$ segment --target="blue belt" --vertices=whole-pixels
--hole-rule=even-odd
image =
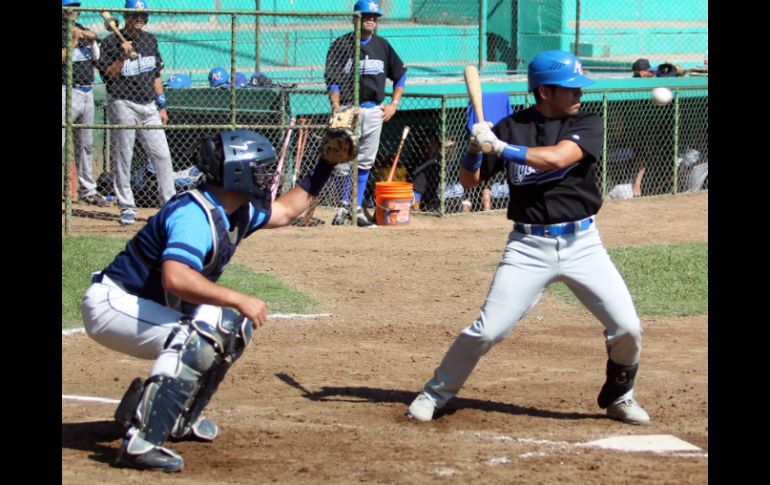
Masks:
[[[588,229],[593,222],[593,218],[590,217],[579,221],[556,224],[548,225],[517,223],[513,226],[515,231],[524,234],[528,234],[547,237],[550,236],[558,236],[571,234]]]
[[[368,108],[372,108],[377,106],[377,103],[373,101],[365,101],[360,103],[360,107]]]
[[[76,85],[72,87],[83,92],[90,92],[93,88],[93,86],[84,86],[86,85],[80,86]]]

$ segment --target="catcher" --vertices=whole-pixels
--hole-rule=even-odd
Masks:
[[[218,425],[202,416],[202,412],[230,367],[250,344],[252,331],[267,322],[267,305],[262,299],[216,284],[242,239],[258,230],[286,226],[308,207],[313,196],[318,196],[334,166],[323,161],[294,188],[271,203],[271,185],[277,164],[274,148],[264,136],[249,130],[234,130],[201,139],[198,165],[204,176],[199,186],[175,196],[154,215],[107,267],[94,274],[81,306],[86,331],[90,337],[108,348],[136,357],[156,361],[147,380],[134,379],[118,407],[114,418],[127,429],[117,459],[118,464],[148,470],[174,472],[182,470],[184,462],[179,454],[164,446],[167,439],[213,441],[219,434]]]

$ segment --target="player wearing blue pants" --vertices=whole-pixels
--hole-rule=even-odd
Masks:
[[[258,230],[286,226],[308,208],[312,197],[317,196],[331,173],[332,165],[321,160],[312,172],[293,189],[272,202],[270,188],[277,165],[277,158],[273,147],[263,135],[247,130],[226,131],[201,141],[198,167],[204,175],[203,185],[173,197],[136,235],[106,268],[94,274],[81,306],[86,331],[90,337],[106,347],[138,358],[155,360],[148,379],[135,378],[119,405],[114,418],[127,429],[118,457],[118,463],[135,468],[171,472],[183,470],[182,456],[163,445],[168,439],[212,441],[219,435],[218,426],[201,414],[228,370],[250,343],[252,329],[265,323],[268,308],[262,299],[221,286],[217,282],[241,241]]]
[[[598,396],[598,404],[611,418],[634,424],[648,424],[650,417],[632,396],[641,347],[642,329],[627,287],[605,250],[594,221],[602,201],[596,182],[597,169],[604,133],[601,119],[595,114],[579,112],[582,88],[594,82],[582,74],[581,61],[574,55],[561,51],[547,51],[536,56],[528,67],[528,83],[537,105],[506,117],[492,127],[487,122],[473,125],[468,152],[461,163],[460,180],[467,190],[505,170],[510,190],[507,217],[514,221],[505,250],[478,318],[458,335],[429,381],[408,408],[408,416],[419,421],[430,421],[435,411],[457,394],[483,355],[506,336],[540,299],[547,286],[556,281],[563,281],[603,325],[607,353],[606,380]],[[494,148],[491,153],[482,156],[481,147],[486,142]]]
[[[382,15],[379,3],[374,0],[357,0],[353,11],[361,13],[360,45],[360,105],[357,192],[356,223],[358,227],[377,228],[363,213],[362,203],[367,182],[377,154],[383,124],[391,119],[395,114],[406,83],[406,68],[396,52],[387,40],[375,34],[378,19]],[[327,53],[325,74],[332,111],[336,112],[351,105],[354,101],[354,73],[352,68],[354,51],[354,31],[335,39]],[[340,206],[332,222],[335,225],[341,225],[352,219],[352,209],[350,204],[351,180],[350,163],[337,166],[338,174],[344,176]],[[390,104],[383,104],[386,79],[393,81],[393,93]]]

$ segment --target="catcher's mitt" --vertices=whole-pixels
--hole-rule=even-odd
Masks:
[[[359,107],[351,107],[332,114],[330,119],[329,124],[321,145],[321,152],[323,159],[329,163],[336,164],[352,161],[357,155],[358,151],[358,142],[357,127],[359,116]]]

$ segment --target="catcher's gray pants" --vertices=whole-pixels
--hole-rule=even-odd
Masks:
[[[554,237],[544,237],[511,232],[501,261],[497,269],[485,302],[477,319],[460,333],[423,389],[441,407],[458,392],[480,359],[495,344],[503,339],[540,299],[546,287],[556,281],[563,281],[578,298],[603,324],[606,348],[610,359],[620,365],[637,364],[641,348],[642,329],[626,284],[610,259],[603,245],[597,228],[592,224],[589,228],[576,234]]]
[[[78,191],[79,197],[83,197],[96,195],[96,185],[93,175],[92,140],[92,129],[75,129],[74,134],[74,147],[76,172],[79,187]],[[71,119],[73,123],[82,124],[94,124],[94,103],[93,90],[86,92],[73,88],[71,99]],[[65,123],[66,109],[66,86],[62,84],[62,123]],[[62,148],[65,143],[65,130],[62,128]]]
[[[120,129],[112,131],[111,144],[111,157],[114,162],[115,190],[121,213],[129,212],[136,213],[136,206],[130,182],[131,176],[131,166],[137,129]],[[155,165],[161,204],[165,204],[175,193],[172,164],[170,153],[164,130],[160,129],[142,129],[137,132],[150,161]],[[108,104],[108,116],[111,124],[130,125],[161,125],[162,121],[154,102],[143,104],[121,99],[111,99]]]
[[[180,324],[181,313],[171,308],[129,293],[121,285],[114,282],[107,276],[102,276],[102,282],[92,283],[85,293],[81,306],[85,330],[90,337],[110,349],[141,359],[156,360],[150,376],[158,375],[175,376],[181,355],[177,344],[183,344],[189,335],[189,326]],[[211,311],[211,305],[199,305],[194,318],[206,321]],[[173,332],[172,342],[167,342]]]

